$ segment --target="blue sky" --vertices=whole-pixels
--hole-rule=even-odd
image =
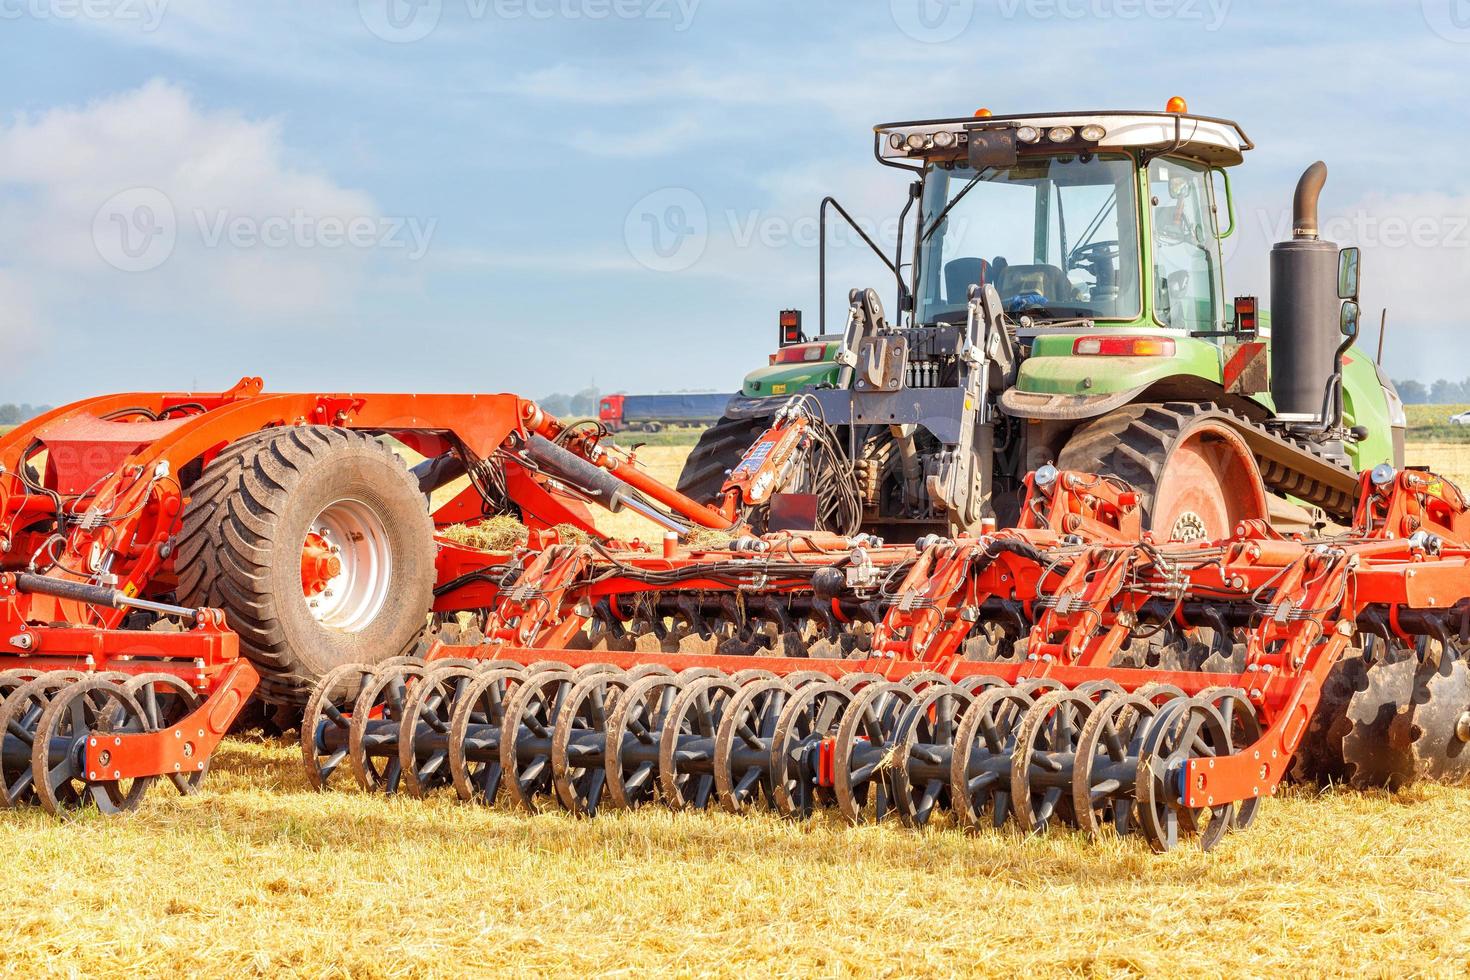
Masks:
[[[1390,306],[1387,366],[1396,377],[1467,376],[1465,291],[1470,271],[1470,132],[1464,125],[1470,81],[1470,1],[1277,3],[1236,0],[894,0],[782,3],[723,0],[349,0],[331,3],[227,3],[198,0],[0,0],[0,364],[0,400],[55,401],[121,388],[219,388],[258,373],[274,388],[511,391],[535,396],[595,383],[605,389],[730,388],[771,349],[778,309],[797,306],[816,319],[817,257],[811,222],[822,194],[834,193],[874,228],[888,227],[902,200],[903,177],[872,162],[870,125],[895,119],[1068,108],[1161,108],[1170,95],[1185,95],[1194,111],[1238,119],[1258,146],[1232,181],[1243,229],[1229,251],[1230,291],[1265,295],[1266,246],[1282,231],[1296,174],[1320,156],[1332,169],[1322,207],[1336,238],[1364,246],[1368,321]],[[834,244],[831,294],[881,279],[851,238]],[[682,230],[695,245],[672,250],[651,236]]]

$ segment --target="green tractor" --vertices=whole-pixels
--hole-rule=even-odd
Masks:
[[[1224,282],[1221,244],[1236,230],[1228,172],[1253,145],[1236,122],[1191,114],[1178,98],[1164,111],[1102,111],[971,117],[887,124],[875,127],[875,157],[910,179],[891,259],[859,230],[891,273],[896,306],[891,320],[876,290],[852,290],[845,323],[820,328],[808,339],[797,310],[781,313],[780,346],[767,367],[751,372],[719,422],[704,432],[681,474],[680,489],[698,499],[714,499],[730,470],[783,406],[796,397],[846,452],[822,454],[841,473],[808,470],[794,489],[818,498],[816,525],[837,531],[833,515],[861,512],[860,526],[898,540],[1017,519],[1028,471],[1078,470],[1119,478],[1136,489],[1146,528],[1171,540],[1222,539],[1245,519],[1297,526],[1347,519],[1356,493],[1356,473],[1385,461],[1402,466],[1404,413],[1394,388],[1371,358],[1351,347],[1358,330],[1358,252],[1319,239],[1316,204],[1327,173],[1321,162],[1307,169],[1295,192],[1293,237],[1271,249],[1270,317],[1249,297],[1231,297]],[[824,300],[826,223],[832,212],[858,227],[830,197],[821,207]]]

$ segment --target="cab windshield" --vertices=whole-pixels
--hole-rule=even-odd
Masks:
[[[920,254],[921,275],[916,310],[919,323],[956,322],[965,316],[969,286],[976,284],[994,284],[1007,311],[1043,319],[1132,320],[1141,313],[1134,173],[1132,159],[1121,155],[1071,155],[1022,160],[1012,167],[973,170],[963,161],[931,164],[925,175]]]

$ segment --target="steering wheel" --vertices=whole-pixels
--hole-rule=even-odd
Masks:
[[[1116,239],[1091,242],[1073,249],[1069,253],[1067,263],[1068,269],[1081,267],[1094,273],[1110,260],[1117,260],[1121,251],[1120,242]]]

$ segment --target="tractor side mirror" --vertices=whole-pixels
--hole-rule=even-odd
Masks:
[[[1359,334],[1360,308],[1358,303],[1354,300],[1348,300],[1342,304],[1340,316],[1340,328],[1342,336],[1350,340],[1356,339]]]
[[[1360,249],[1356,247],[1349,247],[1341,250],[1339,254],[1338,287],[1338,295],[1339,299],[1358,301],[1360,291]]]

